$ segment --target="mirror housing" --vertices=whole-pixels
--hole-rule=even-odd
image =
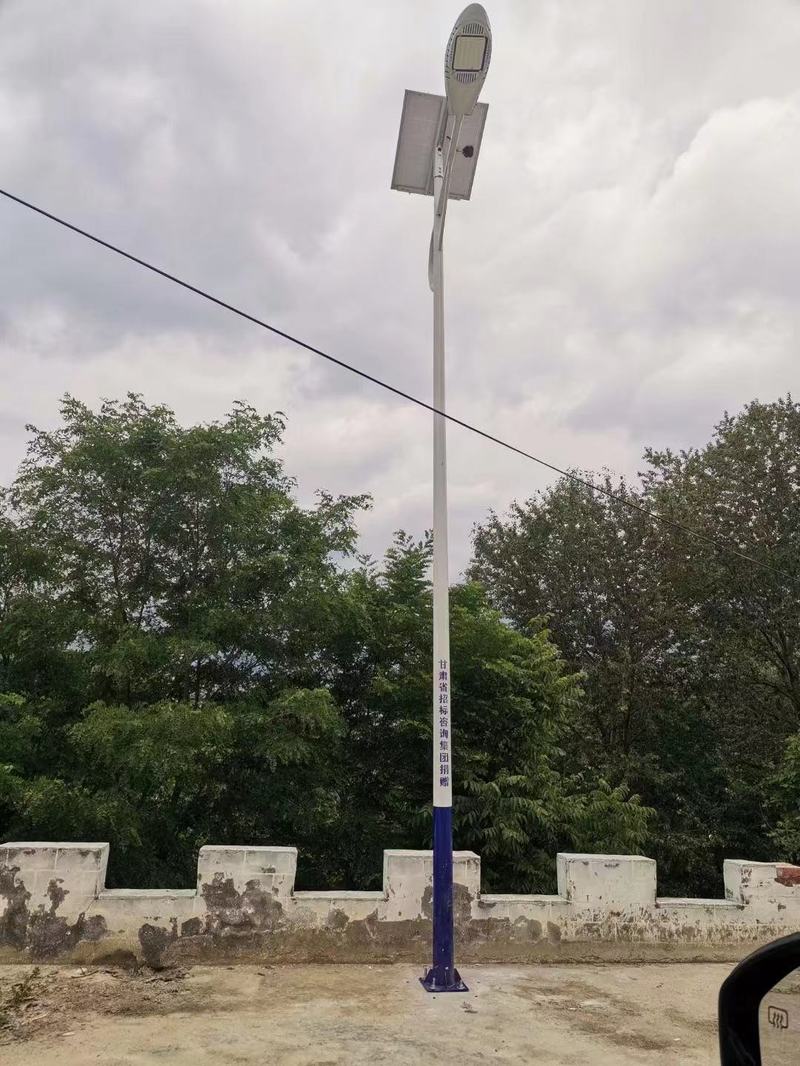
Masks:
[[[764,996],[776,985],[800,966],[800,932],[779,939],[757,950],[740,962],[722,984],[719,995],[718,1010],[721,1066],[762,1066],[759,1026],[759,1007]]]

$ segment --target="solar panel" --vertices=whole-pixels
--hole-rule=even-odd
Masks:
[[[446,97],[433,94],[406,90],[405,94],[391,187],[400,191],[428,195],[433,195],[433,156],[436,146],[443,142],[447,116]],[[477,160],[488,108],[488,104],[478,103],[472,114],[464,118],[453,163],[449,195],[449,199],[470,199]],[[473,151],[464,153],[461,149],[472,147]]]

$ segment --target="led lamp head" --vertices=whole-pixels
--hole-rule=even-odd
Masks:
[[[458,118],[463,118],[473,112],[487,73],[491,56],[491,30],[487,14],[481,4],[471,4],[464,10],[456,21],[448,42],[445,55],[445,76],[446,94],[449,112]]]

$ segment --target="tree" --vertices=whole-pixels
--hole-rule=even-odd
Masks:
[[[26,537],[47,558],[51,574],[59,575],[48,599],[72,626],[72,646],[80,645],[90,669],[92,697],[128,705],[167,698],[199,705],[203,699],[233,699],[253,682],[277,692],[287,678],[303,672],[322,617],[340,579],[333,557],[352,554],[355,542],[354,513],[366,504],[365,496],[335,499],[323,494],[316,508],[303,511],[292,499],[293,486],[273,452],[284,427],[280,416],[263,416],[239,403],[225,422],[182,429],[164,406],[149,407],[135,394],[123,403],[105,401],[98,414],[68,396],[62,406],[63,428],[50,432],[36,430],[11,496]]]
[[[651,467],[644,480],[648,498],[667,515],[695,528],[707,538],[706,542],[690,541],[677,532],[670,533],[669,576],[696,617],[699,635],[713,662],[744,694],[751,713],[743,743],[749,746],[762,725],[775,738],[800,728],[800,618],[796,608],[800,574],[800,457],[800,406],[787,397],[770,404],[750,403],[739,416],[724,416],[707,448],[678,452],[649,450],[646,454]],[[717,550],[707,541],[712,540],[733,551]]]
[[[320,682],[319,639],[334,614],[343,578],[338,560],[352,553],[355,540],[354,515],[367,499],[322,496],[315,508],[301,509],[275,452],[284,422],[238,403],[224,422],[183,429],[168,409],[130,395],[125,402],[106,401],[97,413],[68,396],[62,404],[63,427],[51,432],[33,428],[28,454],[9,495],[0,535],[5,549],[0,566],[0,660],[5,688],[19,691],[26,712],[21,719],[17,700],[6,703],[4,724],[18,735],[31,715],[40,723],[39,739],[6,766],[4,799],[12,834],[97,835],[103,825],[115,841],[113,874],[134,883],[159,875],[189,879],[197,847],[209,838],[261,840],[312,838],[318,823],[328,819],[341,717]]]
[[[531,891],[552,886],[556,850],[586,839],[585,826],[594,819],[596,847],[636,846],[645,838],[649,812],[622,792],[593,793],[576,777],[557,773],[552,763],[581,696],[575,677],[568,674],[544,627],[529,636],[514,631],[489,604],[481,587],[469,582],[451,589],[451,649],[453,697],[455,838],[458,847],[474,848],[482,854],[484,885],[512,891]],[[364,884],[381,848],[389,846],[430,846],[431,736],[431,589],[428,577],[431,551],[429,538],[419,543],[400,533],[380,568],[367,564],[350,577],[350,614],[335,654],[339,670],[332,690],[348,723],[347,803],[340,854],[350,864],[344,880]]]
[[[604,761],[615,766],[628,761],[650,711],[653,688],[659,686],[665,628],[663,593],[653,561],[660,539],[650,520],[635,507],[643,504],[639,494],[622,480],[615,484],[608,475],[599,483],[606,492],[635,505],[633,509],[567,478],[522,504],[513,502],[506,520],[491,512],[486,523],[476,528],[471,576],[485,585],[494,603],[525,633],[544,616],[570,669],[581,673],[586,699],[575,741],[595,753],[599,747]]]
[[[798,615],[795,607],[798,569],[800,410],[788,397],[773,404],[750,403],[739,416],[724,416],[707,448],[679,453],[647,451],[649,467],[637,488],[603,479],[600,486],[663,517],[663,523],[565,479],[502,518],[494,515],[476,530],[472,575],[485,583],[492,599],[523,633],[533,618],[545,614],[570,670],[581,670],[587,699],[579,733],[567,745],[591,781],[600,775],[618,787],[632,787],[658,812],[651,839],[664,889],[677,894],[718,892],[720,860],[733,853],[768,859],[774,851],[766,783],[779,765],[788,736],[798,729]],[[714,546],[716,542],[752,558],[755,563]],[[701,539],[683,533],[676,525],[693,527]]]
[[[0,746],[0,817],[9,837],[108,838],[113,842],[111,880],[130,885],[193,883],[197,847],[208,841],[298,844],[301,884],[346,886],[379,884],[383,848],[430,843],[431,647],[430,543],[400,534],[380,563],[356,556],[355,516],[368,499],[319,494],[316,506],[301,509],[277,455],[284,421],[238,403],[224,421],[183,428],[170,410],[132,395],[93,409],[67,396],[62,405],[62,426],[50,432],[31,428],[30,449],[0,513]],[[456,736],[456,832],[461,845],[483,850],[486,884],[508,888],[552,887],[554,850],[593,838],[597,846],[634,846],[645,833],[649,813],[623,791],[555,771],[561,734],[575,714],[581,694],[542,627],[523,635],[508,626],[474,583],[452,590],[452,634]]]
[[[698,530],[707,540],[690,539],[672,528],[665,538],[663,577],[674,590],[673,617],[683,651],[691,699],[706,722],[707,743],[716,754],[714,778],[725,787],[710,806],[718,820],[713,829],[723,850],[765,859],[774,858],[774,812],[768,784],[783,761],[784,772],[779,791],[785,801],[791,750],[786,741],[800,728],[800,621],[797,610],[800,570],[800,470],[800,407],[788,396],[771,403],[751,402],[736,416],[725,414],[706,448],[679,452],[647,451],[650,468],[643,481],[648,500],[665,515]],[[732,551],[713,547],[710,540]]]

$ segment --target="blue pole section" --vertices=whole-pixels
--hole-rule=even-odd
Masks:
[[[453,885],[452,837],[452,807],[433,807],[433,912],[434,934],[432,949],[432,970],[448,985],[453,983],[454,961]]]
[[[454,954],[452,828],[452,807],[433,807],[433,932],[432,965],[422,982],[428,992],[461,992],[469,990],[455,967]]]

